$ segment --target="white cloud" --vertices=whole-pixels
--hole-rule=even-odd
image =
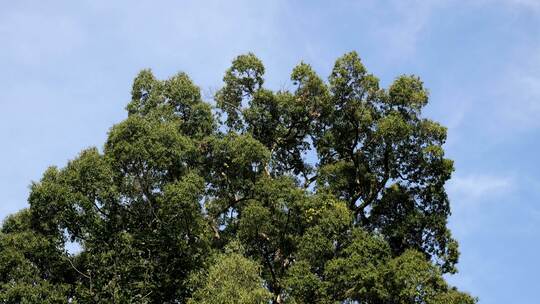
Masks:
[[[435,11],[444,7],[448,2],[448,0],[425,1],[415,0],[408,1],[392,0],[382,6],[380,1],[360,2],[359,7],[359,11],[371,11],[370,15],[367,17],[370,21],[369,26],[377,42],[383,46],[380,49],[384,51],[386,59],[392,61],[406,61],[410,58],[415,55],[419,41],[424,33],[425,29],[429,26],[430,19]]]
[[[502,176],[482,174],[477,175],[471,174],[472,175],[458,176],[453,178],[448,184],[446,188],[450,198],[452,215],[450,219],[450,227],[455,236],[459,239],[466,238],[480,232],[484,229],[483,225],[490,222],[489,217],[493,216],[493,212],[506,206],[492,203],[500,202],[512,192],[516,186],[513,178],[506,176]]]
[[[385,38],[391,50],[396,51],[395,56],[409,55],[414,54],[420,36],[427,25],[433,11],[441,1],[393,1],[392,6],[397,16],[392,22],[388,22],[389,20],[384,20],[384,24],[380,25],[379,35]]]
[[[515,129],[515,127],[526,128],[535,128],[540,126],[540,121],[538,118],[540,115],[540,48],[538,48],[536,57],[532,54],[528,54],[526,62],[517,62],[510,68],[506,78],[501,85],[498,96],[501,98],[501,106],[498,113],[500,117]]]
[[[506,194],[513,190],[514,184],[513,178],[506,176],[484,175],[469,175],[465,176],[458,176],[453,178],[448,184],[447,189],[450,195],[455,201],[478,202],[490,197],[498,195]]]
[[[525,8],[540,9],[540,1],[538,0],[502,0],[502,2],[506,2],[507,4],[519,6]]]
[[[471,0],[466,2],[454,0],[448,0],[448,2],[458,3],[462,5],[483,6],[503,6],[506,8],[511,8],[520,10],[525,9],[534,9],[532,10],[540,9],[540,0]]]

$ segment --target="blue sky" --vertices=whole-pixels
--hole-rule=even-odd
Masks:
[[[325,78],[336,58],[346,52],[356,49],[369,70],[380,78],[385,87],[399,74],[419,74],[431,92],[431,100],[425,114],[450,128],[446,154],[456,162],[456,171],[447,188],[452,201],[453,214],[449,223],[461,245],[460,273],[448,279],[454,284],[480,298],[480,304],[505,303],[538,303],[538,285],[540,238],[540,167],[537,161],[540,133],[540,0],[338,1],[31,1],[4,1],[0,13],[0,182],[0,219],[27,205],[28,187],[50,165],[62,166],[84,148],[91,146],[101,147],[111,126],[126,117],[124,107],[129,99],[131,80],[141,68],[152,68],[161,79],[184,70],[200,85],[207,99],[220,84],[223,73],[234,56],[253,50],[264,62],[267,69],[267,84],[272,88],[287,87],[291,68],[302,60],[311,64]]]

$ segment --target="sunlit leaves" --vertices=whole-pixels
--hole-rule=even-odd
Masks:
[[[0,233],[0,303],[360,303],[475,304],[475,299],[447,285],[442,274],[455,272],[459,249],[446,224],[451,210],[445,188],[453,170],[453,162],[445,157],[446,128],[422,116],[422,110],[428,102],[428,92],[417,76],[399,76],[386,90],[380,87],[378,78],[370,74],[355,51],[338,58],[326,83],[310,65],[302,62],[292,70],[290,90],[273,91],[264,85],[264,64],[252,53],[236,56],[223,78],[224,86],[215,93],[215,104],[203,101],[199,87],[182,71],[165,80],[158,80],[149,69],[141,71],[133,83],[127,118],[111,128],[103,149],[87,148],[62,168],[50,167],[39,181],[32,184],[29,199],[30,208],[5,220]],[[65,246],[74,240],[79,252],[68,253]]]

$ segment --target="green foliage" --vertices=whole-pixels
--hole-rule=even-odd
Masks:
[[[264,65],[253,53],[237,57],[224,76],[224,86],[215,94],[216,108],[202,100],[200,90],[184,72],[165,80],[157,80],[149,69],[141,71],[134,81],[127,119],[111,127],[103,149],[88,148],[62,168],[51,167],[31,187],[28,208],[5,219],[0,234],[0,303],[370,303],[469,304],[477,301],[447,284],[442,275],[455,272],[459,254],[458,247],[446,225],[451,210],[444,186],[453,172],[453,163],[443,155],[447,129],[421,115],[429,94],[417,76],[399,76],[388,89],[380,88],[378,79],[367,71],[356,53],[348,53],[337,60],[327,83],[321,79],[307,63],[301,63],[291,71],[292,90],[273,91],[264,87]],[[67,253],[66,243],[75,242],[81,247],[78,253]]]
[[[262,279],[259,275],[261,267],[253,261],[245,257],[240,253],[232,251],[218,256],[211,267],[209,267],[208,272],[201,281],[197,289],[188,303],[211,304],[261,304],[268,303],[271,298],[271,294],[268,290],[264,288]]]
[[[24,209],[16,214],[9,216],[5,221],[0,233],[0,303],[67,303],[69,291],[74,288],[62,279],[67,278],[73,278],[73,273],[69,268],[68,263],[64,258],[58,245],[54,240],[32,230],[30,226],[30,213],[28,209]]]

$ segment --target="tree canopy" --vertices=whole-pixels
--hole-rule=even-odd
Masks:
[[[388,88],[381,88],[378,79],[367,71],[355,51],[338,58],[327,81],[322,80],[309,64],[301,63],[292,70],[290,89],[275,91],[264,86],[264,64],[252,53],[235,57],[211,103],[203,101],[200,90],[184,72],[159,81],[149,69],[139,72],[133,83],[127,118],[111,128],[103,149],[87,148],[63,168],[51,167],[31,187],[29,207],[6,218],[0,232],[0,303],[258,303],[473,304],[477,300],[449,285],[442,275],[455,273],[459,247],[446,226],[450,208],[444,185],[451,177],[453,163],[443,154],[447,128],[421,115],[428,101],[428,92],[417,76],[400,75]],[[76,242],[80,248],[76,254],[65,249],[68,242]]]

